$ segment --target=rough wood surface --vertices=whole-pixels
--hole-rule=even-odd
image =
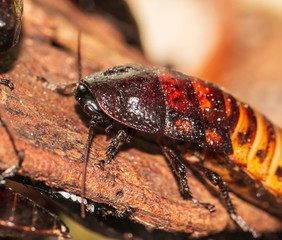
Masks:
[[[134,62],[148,65],[149,64],[139,51],[127,45],[121,35],[107,22],[99,16],[88,16],[84,14],[67,1],[26,0],[24,11],[24,27],[21,41],[19,45],[1,57],[0,69],[3,77],[10,79],[14,82],[15,88],[12,92],[4,86],[0,86],[0,114],[12,133],[18,149],[23,149],[25,153],[24,163],[18,174],[29,177],[35,181],[42,181],[51,188],[60,188],[72,193],[80,194],[82,173],[82,164],[85,144],[88,132],[88,118],[84,115],[73,97],[62,96],[47,88],[40,79],[47,79],[49,83],[57,85],[77,82],[76,54],[78,27],[82,32],[82,38],[81,47],[83,76],[96,71],[115,65]],[[204,202],[208,202],[216,206],[216,212],[211,214],[207,210],[181,198],[174,178],[168,166],[157,145],[141,139],[135,139],[129,147],[120,152],[115,160],[103,170],[97,167],[97,162],[105,157],[105,149],[113,134],[106,135],[100,128],[94,139],[87,169],[86,197],[96,202],[106,203],[121,212],[134,207],[134,212],[128,217],[136,222],[144,225],[149,229],[155,228],[173,232],[180,232],[191,233],[194,237],[203,236],[221,231],[227,227],[234,229],[234,226],[219,200],[209,192],[201,182],[189,174],[189,182],[195,197]],[[270,231],[281,228],[281,223],[266,213],[236,198],[234,201],[243,217],[259,231]],[[5,169],[16,163],[17,159],[5,129],[0,127],[0,168]]]

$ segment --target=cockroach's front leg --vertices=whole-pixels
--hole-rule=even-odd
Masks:
[[[12,81],[8,80],[9,79],[0,78],[0,84],[2,84],[8,87],[12,90],[14,89],[14,85]]]
[[[127,128],[125,129],[119,130],[117,134],[112,140],[110,144],[108,146],[106,150],[106,159],[99,162],[98,166],[102,168],[103,168],[105,164],[109,164],[114,158],[118,152],[119,150],[120,143],[128,142],[129,143],[131,139],[131,132],[129,128]]]

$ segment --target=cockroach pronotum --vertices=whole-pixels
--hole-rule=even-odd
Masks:
[[[0,0],[0,52],[2,52],[6,51],[15,45],[16,45],[19,39],[20,34],[21,30],[21,24],[23,9],[23,1],[21,0]]]
[[[92,141],[95,125],[102,123],[108,123],[110,127],[113,122],[120,124],[121,129],[108,146],[106,150],[106,159],[98,163],[101,168],[110,163],[118,151],[120,143],[128,141],[133,130],[144,132],[154,137],[161,147],[178,181],[180,190],[184,199],[190,199],[198,204],[202,204],[193,198],[188,185],[184,163],[202,174],[214,185],[218,187],[224,199],[227,211],[232,219],[245,231],[250,231],[256,238],[257,232],[251,227],[237,214],[228,193],[228,189],[217,171],[220,167],[224,167],[231,173],[240,175],[249,180],[239,186],[249,189],[253,194],[253,201],[257,204],[261,201],[261,205],[278,216],[282,216],[282,131],[263,116],[246,104],[239,101],[213,84],[166,68],[151,68],[135,64],[128,65],[116,66],[107,70],[95,73],[80,80],[75,92],[75,97],[83,109],[91,118],[85,156],[85,169],[87,162],[89,149]],[[85,170],[84,170],[81,196],[84,197]],[[191,148],[181,146],[182,142],[197,145]],[[214,161],[209,161],[204,156],[214,155]],[[203,204],[208,210],[213,211],[213,205]],[[196,149],[199,156],[195,158],[195,149]],[[189,155],[189,151],[193,151],[194,153]],[[181,156],[178,151],[183,152]]]
[[[0,236],[5,237],[9,237],[54,236],[60,239],[70,239],[69,231],[66,225],[61,221],[59,217],[37,204],[32,200],[3,186],[0,186],[0,197],[1,201],[0,214]]]

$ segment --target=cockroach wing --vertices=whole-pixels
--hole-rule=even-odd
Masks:
[[[187,76],[181,73],[163,68],[159,69],[156,69],[162,86],[166,107],[166,122],[164,134],[172,138],[184,141],[188,141],[197,143],[200,146],[210,150],[226,154],[232,154],[233,150],[230,135],[230,129],[225,107],[225,101],[222,90],[219,89],[213,85],[201,80]]]
[[[233,153],[233,149],[231,139],[231,125],[227,115],[227,111],[226,106],[228,104],[225,99],[226,93],[210,82],[204,81],[194,77],[189,77],[192,83],[198,98],[201,108],[204,120],[206,140],[207,141],[201,145],[206,148],[214,151],[220,153],[226,154],[228,155]]]
[[[163,95],[157,75],[151,70],[140,65],[132,64],[128,65],[118,66],[105,71],[94,74],[87,77],[82,80],[83,84],[85,84],[91,92],[94,98],[103,112],[108,116],[122,124],[137,130],[153,134],[158,133],[162,133],[164,125],[165,113],[165,104]]]
[[[197,95],[191,82],[188,76],[179,73],[173,72],[169,70],[164,68],[154,70],[157,72],[161,84],[166,106],[166,115],[165,124],[164,135],[178,140],[192,142],[196,143],[200,145],[206,141],[205,135],[205,131],[204,120],[200,104]]]

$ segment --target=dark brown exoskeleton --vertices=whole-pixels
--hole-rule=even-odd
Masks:
[[[1,201],[0,212],[0,237],[19,237],[50,236],[54,236],[60,239],[70,239],[69,231],[66,225],[61,221],[59,217],[37,204],[32,200],[3,186],[0,186],[0,197]]]
[[[253,202],[266,206],[264,199],[272,202],[267,204],[267,210],[275,212],[278,216],[282,216],[282,182],[281,178],[282,160],[282,132],[261,115],[211,83],[164,68],[150,68],[135,64],[117,66],[107,70],[90,75],[80,80],[75,93],[75,97],[83,109],[91,118],[85,161],[87,161],[89,149],[92,139],[94,126],[103,122],[115,121],[124,126],[109,145],[106,151],[106,159],[99,163],[101,167],[111,161],[117,153],[119,144],[128,140],[132,130],[140,131],[153,135],[161,147],[179,183],[180,190],[184,198],[192,200],[198,204],[202,204],[193,198],[188,185],[185,168],[182,162],[184,156],[186,164],[203,174],[210,182],[218,187],[225,201],[227,211],[232,219],[245,231],[249,231],[256,237],[256,231],[247,225],[245,221],[237,214],[228,193],[225,183],[217,172],[217,160],[225,161],[229,171],[241,174],[248,178],[252,184],[243,187],[255,189],[254,193]],[[177,153],[177,142],[195,143],[203,153],[195,160],[188,152],[194,149],[180,148],[182,156]],[[211,161],[206,165],[205,152],[213,153],[215,161]],[[213,211],[213,206],[204,203],[205,207]],[[81,193],[84,198],[84,186]],[[259,191],[262,196],[257,196]],[[83,181],[85,181],[85,170]]]
[[[23,4],[23,0],[0,0],[0,52],[2,52],[6,51],[15,45],[16,45],[19,40],[21,29],[22,22]]]

